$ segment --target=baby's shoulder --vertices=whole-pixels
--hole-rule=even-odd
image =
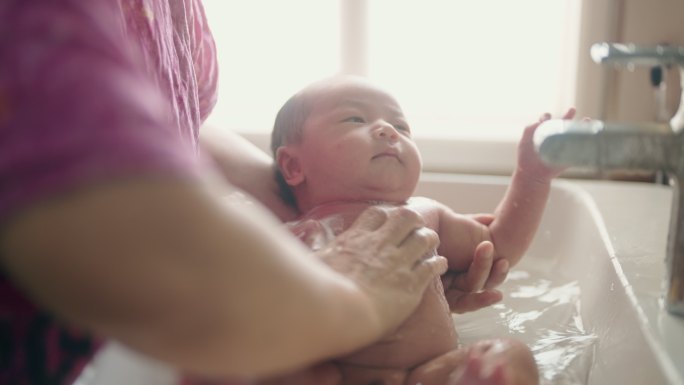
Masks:
[[[446,206],[433,199],[425,197],[415,196],[417,197],[411,197],[406,203],[406,207],[411,209],[421,214],[426,221],[429,227],[437,231],[440,217],[445,213]]]
[[[429,211],[442,210],[445,206],[439,202],[433,199],[427,197],[419,196],[414,196],[408,199],[405,206],[412,209],[420,212],[425,211]]]

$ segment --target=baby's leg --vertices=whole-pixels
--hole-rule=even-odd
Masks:
[[[528,347],[522,343],[511,339],[482,340],[474,344],[448,352],[416,368],[410,372],[404,385],[524,385],[536,385],[540,382],[536,363],[532,354]]]

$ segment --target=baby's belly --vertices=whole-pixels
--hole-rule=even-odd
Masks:
[[[434,284],[428,286],[422,301],[414,313],[401,325],[397,331],[378,342],[339,360],[340,364],[349,364],[367,367],[406,369],[412,368],[433,358],[457,347],[458,339],[446,301],[440,279],[436,279]]]

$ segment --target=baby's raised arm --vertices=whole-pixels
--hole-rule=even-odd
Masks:
[[[534,133],[539,125],[551,117],[546,113],[537,122],[526,127],[518,147],[518,162],[508,189],[504,197],[495,211],[493,220],[488,224],[484,221],[478,221],[471,217],[455,213],[445,206],[440,211],[439,229],[440,241],[439,253],[448,259],[450,269],[459,270],[465,269],[471,261],[477,246],[484,241],[491,241],[494,246],[494,259],[507,259],[511,266],[516,264],[527,250],[539,226],[549,193],[551,182],[562,170],[548,167],[541,162],[535,150],[533,140]],[[563,119],[570,119],[574,116],[575,110],[570,108]]]

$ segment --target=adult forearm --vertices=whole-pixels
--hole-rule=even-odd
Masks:
[[[267,207],[278,217],[283,221],[293,220],[297,216],[296,209],[284,203],[280,196],[279,188],[274,178],[273,161],[271,157],[260,149],[236,133],[226,130],[220,132],[214,130],[203,130],[200,138],[201,148],[204,154],[214,161],[223,177],[233,185],[248,193]]]
[[[196,187],[176,182],[132,182],[126,185],[103,186],[47,203],[20,215],[3,233],[3,264],[12,277],[38,302],[65,319],[105,336],[117,339],[137,349],[182,368],[207,374],[228,375],[264,375],[305,365],[321,358],[344,353],[377,337],[367,304],[352,285],[317,262],[265,212],[252,206],[219,205],[213,197]]]

